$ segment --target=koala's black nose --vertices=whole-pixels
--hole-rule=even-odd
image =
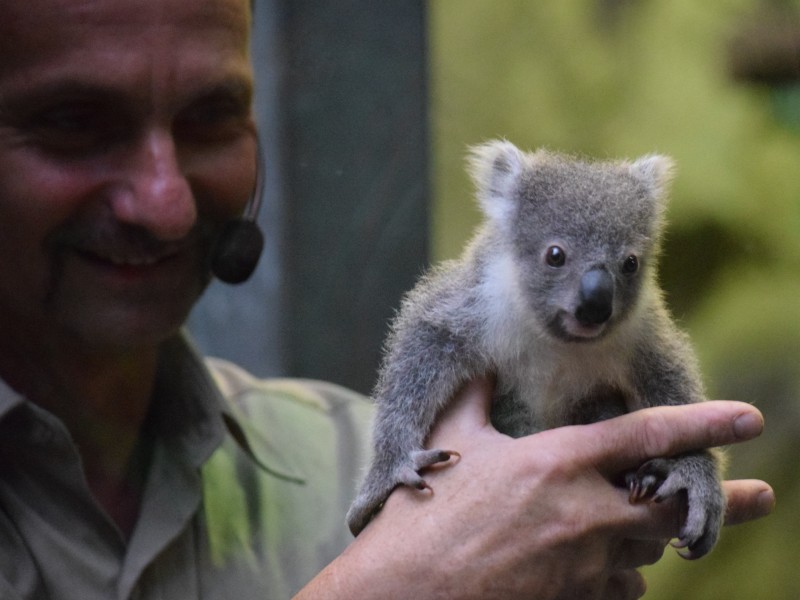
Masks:
[[[611,274],[603,268],[596,268],[587,272],[582,276],[580,286],[580,303],[575,313],[576,318],[582,325],[598,325],[604,323],[611,317],[614,291],[614,283]]]

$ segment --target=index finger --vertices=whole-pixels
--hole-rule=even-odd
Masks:
[[[604,421],[579,427],[582,440],[575,448],[579,461],[582,457],[587,463],[609,473],[616,473],[639,465],[648,459],[668,456],[755,439],[762,432],[764,423],[762,414],[750,404],[732,401],[708,401],[695,404],[657,407],[643,409]]]

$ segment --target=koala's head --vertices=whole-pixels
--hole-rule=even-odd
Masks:
[[[665,203],[665,192],[672,170],[672,161],[665,156],[651,155],[634,161],[592,162],[542,150],[526,154],[507,141],[494,141],[472,149],[471,170],[477,187],[478,199],[495,238],[495,246],[512,257],[519,280],[516,284],[534,317],[553,335],[565,341],[586,341],[603,337],[628,315],[636,304],[643,286],[654,281],[656,259]]]

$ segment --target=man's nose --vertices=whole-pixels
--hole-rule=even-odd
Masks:
[[[194,226],[197,216],[197,209],[190,185],[180,166],[174,141],[169,133],[154,131],[147,134],[124,159],[126,163],[121,168],[122,176],[112,199],[113,213],[119,221],[145,228],[157,238],[167,241],[178,240],[186,236]]]

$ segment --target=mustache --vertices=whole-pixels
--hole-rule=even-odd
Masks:
[[[101,257],[135,261],[146,261],[157,260],[178,252],[190,249],[197,249],[203,257],[209,253],[221,227],[204,220],[199,220],[186,236],[178,240],[161,240],[145,227],[108,220],[96,221],[81,220],[66,224],[54,233],[47,243],[51,252],[59,252],[65,250],[73,250]]]
[[[222,225],[200,219],[185,237],[179,240],[167,241],[159,239],[148,230],[141,226],[104,220],[87,220],[83,219],[68,223],[45,239],[45,250],[50,255],[52,267],[44,298],[46,304],[50,305],[58,295],[63,274],[65,260],[70,252],[77,252],[120,264],[141,265],[157,262],[179,252],[195,252],[199,280],[203,287],[211,280],[211,254]]]

